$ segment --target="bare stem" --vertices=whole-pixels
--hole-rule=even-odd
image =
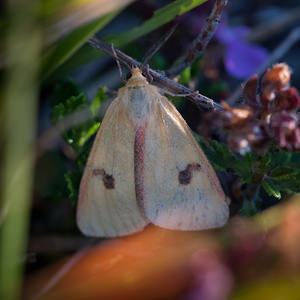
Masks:
[[[256,72],[257,75],[260,76],[265,72],[267,68],[280,59],[290,50],[293,45],[299,41],[300,37],[300,27],[296,27],[298,28],[293,29],[290,33],[279,45],[270,55],[268,59],[262,64]],[[227,100],[227,103],[232,106],[237,103],[240,98],[242,95],[242,87],[245,82],[243,84],[239,85]]]
[[[211,110],[219,109],[223,109],[221,105],[215,102],[211,99],[184,86],[167,77],[163,72],[156,71],[145,66],[144,65],[143,70],[146,76],[149,74],[152,78],[154,82],[164,89],[174,94],[178,94],[187,95],[186,98],[191,101],[199,107],[204,108]],[[103,41],[96,38],[92,38],[88,41],[90,45],[97,49],[103,50],[104,52],[113,57],[115,56],[110,45]],[[114,51],[117,55],[119,61],[125,65],[129,65],[133,67],[142,67],[141,63],[117,49]]]
[[[202,29],[200,33],[193,42],[191,46],[188,50],[186,54],[181,57],[176,65],[169,69],[166,73],[169,77],[174,77],[179,74],[190,65],[203,53],[214,34],[220,21],[223,9],[227,4],[228,0],[216,0],[213,8]]]

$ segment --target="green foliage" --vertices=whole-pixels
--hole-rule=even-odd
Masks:
[[[67,36],[63,39],[59,41],[56,45],[51,48],[47,50],[42,60],[41,77],[43,80],[65,61],[70,57],[91,37],[98,31],[102,28],[117,15],[120,11],[115,11],[97,19],[74,30]]]
[[[79,114],[87,113],[88,119],[82,123],[64,131],[62,135],[63,139],[72,147],[76,154],[75,163],[75,168],[71,171],[65,174],[65,179],[66,181],[70,199],[75,202],[78,197],[78,192],[80,181],[91,147],[91,143],[88,142],[89,138],[96,133],[100,125],[100,120],[98,113],[101,105],[107,98],[104,89],[99,88],[97,93],[90,105],[85,96],[71,80],[64,80],[55,86],[55,94],[54,103],[51,113],[51,120],[53,124],[57,124],[66,120],[73,114]]]
[[[118,47],[126,43],[130,42],[139,38],[156,29],[172,20],[177,16],[179,16],[201,4],[208,0],[176,0],[165,6],[155,11],[152,17],[146,21],[140,26],[134,28],[124,33],[113,35],[107,36],[106,39],[109,42],[114,42],[115,47]]]
[[[202,4],[208,0],[176,0],[154,12],[153,16],[142,24],[128,31],[118,34],[113,34],[102,37],[102,39],[118,48],[127,44],[155,30],[161,26],[171,21],[175,18]],[[72,57],[64,66],[60,71],[66,72],[69,70],[91,61],[98,58],[104,54],[88,45],[85,45],[75,53]]]
[[[281,149],[271,147],[268,152],[262,155],[250,152],[242,156],[234,153],[229,149],[227,145],[213,140],[208,146],[201,137],[197,136],[196,137],[216,171],[225,172],[232,172],[240,177],[241,183],[246,183],[253,184],[264,189],[268,195],[279,199],[282,197],[282,193],[295,193],[300,192],[300,153],[290,153]],[[244,202],[242,210],[245,215],[251,215],[258,210],[261,202],[261,200],[257,194],[253,197],[255,198]]]

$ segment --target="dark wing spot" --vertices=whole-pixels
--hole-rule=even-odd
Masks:
[[[188,164],[186,168],[183,170],[179,172],[178,177],[179,184],[184,185],[186,185],[190,184],[192,177],[193,174],[192,173],[194,170],[199,171],[201,167],[200,164],[196,163],[192,163],[194,164]]]
[[[94,169],[92,175],[95,176],[100,175],[102,176],[102,180],[104,185],[106,189],[114,189],[115,187],[115,180],[113,176],[106,173],[104,169]]]

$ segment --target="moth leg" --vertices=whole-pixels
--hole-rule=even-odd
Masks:
[[[122,71],[119,59],[118,60],[117,54],[114,48],[113,43],[111,46],[113,54],[114,54],[115,61],[116,61],[119,72],[119,74],[121,82],[125,83],[126,85],[127,81],[123,79]]]

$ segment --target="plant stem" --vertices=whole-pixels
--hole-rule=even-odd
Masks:
[[[30,205],[33,171],[33,152],[35,132],[37,101],[37,88],[36,84],[39,64],[38,60],[41,43],[41,36],[39,27],[36,23],[36,1],[16,0],[7,0],[7,17],[5,57],[7,67],[5,81],[3,112],[4,119],[3,132],[4,142],[1,193],[0,224],[1,228],[0,243],[0,299],[10,300],[19,299],[23,268],[24,256],[27,240],[28,221],[30,212]]]

